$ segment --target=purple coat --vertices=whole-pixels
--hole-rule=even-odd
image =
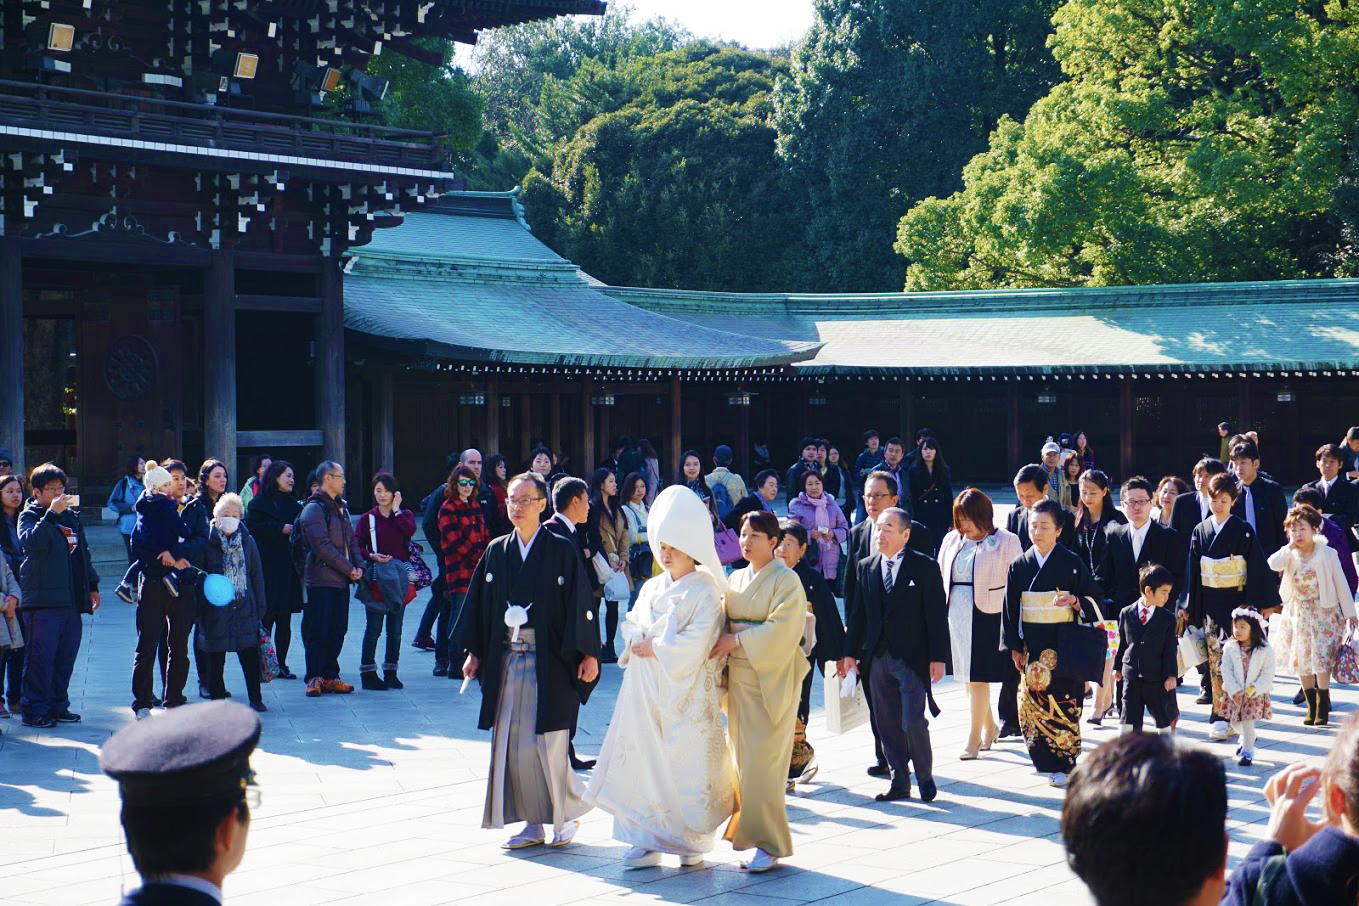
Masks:
[[[1352,550],[1345,533],[1337,524],[1323,515],[1323,523],[1322,532],[1328,543],[1336,552],[1339,557],[1342,570],[1352,596],[1359,588],[1359,576],[1356,572],[1351,554]]]
[[[844,513],[831,497],[824,492],[817,502],[824,501],[825,524],[833,533],[835,541],[820,540],[816,542],[819,550],[818,569],[828,581],[836,580],[841,545],[847,539],[849,527]],[[820,508],[803,492],[788,504],[788,517],[799,523],[810,532],[818,529]]]

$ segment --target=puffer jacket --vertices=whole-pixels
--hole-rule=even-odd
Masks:
[[[247,650],[258,645],[260,623],[266,611],[265,581],[262,562],[256,541],[242,525],[237,530],[241,535],[247,575],[246,595],[239,595],[226,607],[216,607],[200,595],[197,601],[198,624],[196,636],[198,649],[207,652],[230,652]],[[224,573],[224,556],[219,529],[215,525],[210,529],[209,539],[203,554],[203,568],[209,573]]]
[[[300,519],[304,536],[309,548],[304,574],[304,582],[307,586],[345,588],[351,583],[349,576],[353,569],[360,568],[363,561],[355,539],[349,513],[343,502],[319,491],[304,504]]]
[[[19,578],[22,595],[20,607],[25,610],[71,608],[83,613],[92,613],[90,593],[98,590],[99,578],[93,567],[83,526],[74,510],[68,509],[59,515],[31,500],[21,513],[19,519],[19,535],[24,551]],[[70,549],[63,527],[73,532],[78,542],[73,553]]]

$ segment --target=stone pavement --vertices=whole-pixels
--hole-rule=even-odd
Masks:
[[[262,744],[254,760],[262,792],[244,864],[226,883],[227,903],[300,905],[383,901],[406,906],[425,904],[709,903],[944,904],[1088,904],[1087,893],[1066,867],[1057,828],[1063,792],[1050,788],[1015,742],[1000,743],[976,762],[957,761],[967,731],[963,689],[948,679],[938,690],[943,713],[932,725],[940,797],[932,804],[874,802],[885,783],[865,775],[872,744],[866,727],[836,738],[826,735],[817,687],[809,736],[822,768],[812,783],[787,800],[797,853],[775,872],[753,877],[739,870],[736,854],[720,843],[703,869],[658,868],[627,872],[619,862],[625,847],[610,838],[611,820],[599,811],[586,815],[575,844],[560,850],[537,848],[508,855],[497,847],[506,833],[480,830],[490,736],[475,729],[479,696],[474,686],[460,698],[457,682],[431,677],[432,655],[406,647],[401,658],[405,690],[306,699],[300,680],[267,684]],[[73,709],[85,715],[81,725],[36,732],[13,720],[0,723],[0,904],[110,904],[138,882],[120,837],[117,788],[97,770],[98,749],[110,734],[131,720],[129,684],[133,633],[132,609],[111,595],[120,564],[101,564],[106,604],[87,624],[72,690]],[[1182,693],[1182,736],[1227,758],[1233,862],[1260,836],[1267,816],[1262,790],[1267,777],[1288,762],[1325,755],[1335,730],[1302,728],[1292,678],[1281,678],[1274,691],[1275,720],[1261,726],[1256,766],[1240,769],[1230,757],[1234,743],[1206,744],[1206,709]],[[620,669],[608,665],[598,692],[583,711],[577,744],[583,755],[597,752],[611,714]],[[363,607],[355,602],[342,663],[347,678],[356,682]],[[409,643],[423,606],[424,595],[409,608],[404,632]],[[1112,738],[1115,729],[1087,728],[1087,748]],[[228,659],[228,685],[242,698],[244,685]],[[1336,695],[1341,718],[1355,705],[1348,689]]]

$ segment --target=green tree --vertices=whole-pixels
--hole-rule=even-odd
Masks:
[[[775,151],[775,131],[769,123],[769,95],[776,77],[787,66],[769,56],[698,42],[675,51],[629,61],[615,72],[615,109],[595,116],[556,151],[549,168],[529,174],[523,200],[536,231],[548,244],[598,278],[613,284],[742,291],[776,288],[781,284],[794,214],[785,193]]]
[[[386,96],[376,107],[380,122],[391,127],[434,132],[442,135],[445,148],[454,151],[472,148],[481,136],[484,101],[472,88],[465,73],[452,65],[453,53],[452,42],[433,39],[422,39],[415,42],[425,50],[442,56],[442,63],[432,64],[393,51],[372,58],[367,71],[370,76],[387,80],[390,84]],[[347,95],[343,93],[336,99],[342,101]]]
[[[1359,9],[1343,0],[1223,2],[1215,0],[1070,0],[1056,15],[1053,48],[1067,79],[1036,104],[1022,123],[1004,120],[991,137],[990,148],[966,164],[963,190],[917,204],[900,223],[897,248],[909,261],[906,289],[1095,285],[1295,278],[1355,274],[1356,195],[1355,146],[1359,101],[1354,65],[1359,56]]]
[[[1060,73],[1045,44],[1052,30],[1049,19],[1059,0],[816,0],[816,19],[810,33],[793,51],[791,73],[776,88],[774,101],[780,148],[791,179],[804,199],[801,289],[824,291],[894,291],[902,285],[906,266],[891,247],[897,223],[914,201],[959,189],[961,166],[986,146],[987,137],[1004,115],[1020,116],[1057,81]]]

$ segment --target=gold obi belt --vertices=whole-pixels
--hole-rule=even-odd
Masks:
[[[1246,585],[1246,559],[1236,554],[1230,557],[1219,559],[1200,557],[1202,587],[1218,589],[1243,589]]]
[[[1074,622],[1075,614],[1070,606],[1055,606],[1050,602],[1061,592],[1051,591],[1049,592],[1022,592],[1021,597],[1021,622],[1035,624],[1054,624]]]

